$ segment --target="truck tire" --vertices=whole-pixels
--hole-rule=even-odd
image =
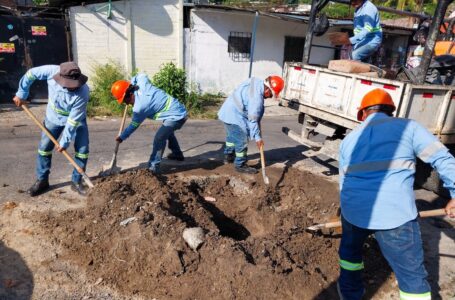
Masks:
[[[415,187],[419,188],[423,188],[444,197],[449,197],[448,191],[442,186],[442,182],[440,181],[439,176],[435,170],[428,164],[424,163],[419,159],[418,159],[416,167]]]
[[[433,192],[441,196],[446,198],[450,198],[450,194],[449,194],[448,190],[443,187],[443,184],[439,177],[438,173],[428,164],[423,162],[418,158],[416,166],[415,187],[422,188]]]

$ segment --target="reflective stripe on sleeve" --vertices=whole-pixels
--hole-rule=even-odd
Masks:
[[[407,293],[400,290],[400,300],[416,300],[414,299],[423,300],[431,300],[431,292],[422,293],[418,294]]]
[[[364,162],[356,164],[352,164],[347,166],[343,168],[342,173],[345,174],[359,172],[364,172],[385,171],[395,169],[404,169],[415,170],[415,162],[408,160],[388,160],[386,161],[376,161]]]
[[[75,157],[83,159],[88,159],[89,154],[87,153],[88,154],[80,153],[76,152],[75,155]]]
[[[67,121],[67,123],[74,127],[78,127],[80,124],[80,122],[78,122],[70,118],[68,118]]]
[[[237,152],[235,153],[236,157],[240,157],[238,158],[245,157],[247,155],[246,151],[242,152]]]
[[[355,263],[340,259],[339,262],[340,267],[343,269],[350,271],[358,271],[364,269],[364,264],[363,262],[359,263]]]
[[[422,161],[427,162],[430,158],[433,155],[445,147],[440,141],[436,141],[430,144],[421,151],[418,155],[418,156]]]
[[[226,146],[229,147],[235,147],[235,144],[234,143],[226,142]]]
[[[49,100],[51,108],[58,114],[65,116],[69,116],[70,113],[64,110],[57,108],[53,102],[51,101],[53,100]]]
[[[26,71],[26,76],[28,79],[33,81],[37,79],[36,78],[31,72],[32,71],[28,71],[27,73]]]
[[[168,111],[169,109],[171,104],[172,98],[171,96],[168,96],[168,99],[167,99],[165,107],[159,112],[154,115],[153,119],[155,120],[159,118],[162,113]]]
[[[38,150],[39,155],[42,156],[50,156],[52,155],[52,151],[46,151]]]

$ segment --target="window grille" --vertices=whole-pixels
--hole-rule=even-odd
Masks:
[[[239,62],[244,61],[248,61],[250,57],[251,41],[251,37],[252,37],[251,33],[247,32],[230,32],[228,40],[228,51],[229,55],[233,61]]]

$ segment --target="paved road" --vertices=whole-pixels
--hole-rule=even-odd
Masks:
[[[5,185],[19,189],[26,189],[35,181],[34,168],[40,134],[40,130],[27,117],[22,111],[13,111],[0,112],[0,186]],[[181,130],[177,132],[177,137],[180,143],[186,159],[185,164],[197,166],[204,162],[213,161],[214,165],[221,163],[224,140],[224,130],[221,122],[214,120],[189,120]],[[295,115],[291,116],[279,116],[265,117],[262,124],[263,128],[267,162],[273,162],[298,161],[305,158],[302,154],[307,148],[293,141],[281,132],[282,126],[287,126],[298,130],[300,126]],[[114,138],[117,134],[120,122],[120,118],[108,118],[102,121],[93,119],[89,120],[90,140],[90,154],[87,172],[89,176],[96,176],[111,160],[115,144]],[[151,144],[155,133],[160,124],[159,122],[146,121],[128,140],[121,144],[118,156],[117,165],[125,169],[141,166],[145,167],[151,151]],[[62,155],[54,153],[50,179],[51,184],[63,184],[69,181],[72,168]],[[255,143],[251,142],[249,153],[252,159],[257,159],[258,155]],[[44,114],[43,107],[34,107],[35,114],[42,118]],[[178,170],[176,163],[167,161],[173,168]],[[69,148],[71,154],[73,149]]]

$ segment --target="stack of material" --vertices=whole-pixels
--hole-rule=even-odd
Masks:
[[[360,75],[379,78],[383,78],[385,76],[385,72],[381,69],[373,65],[368,64],[357,61],[351,60],[330,60],[328,68],[330,70],[348,73],[355,73]]]

